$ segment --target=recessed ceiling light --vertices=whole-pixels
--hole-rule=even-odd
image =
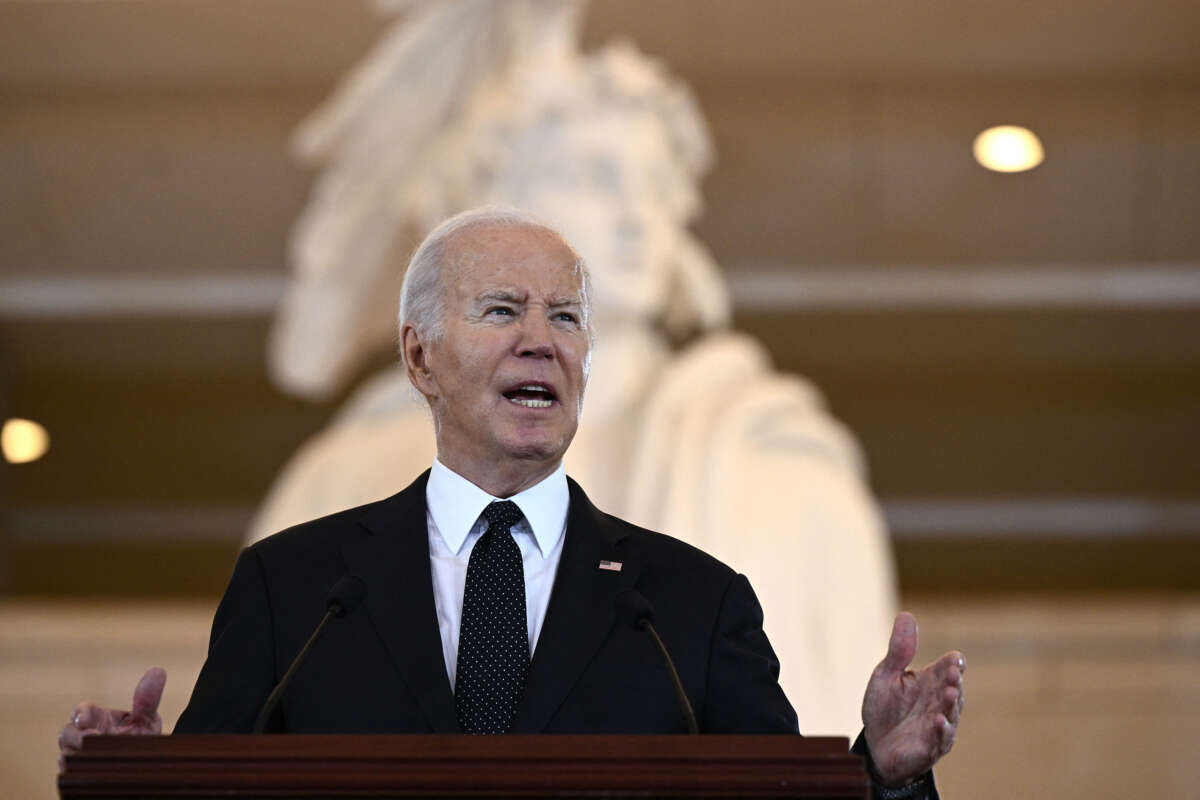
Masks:
[[[1044,159],[1044,148],[1038,137],[1029,129],[1017,126],[1004,125],[989,128],[978,134],[974,140],[973,151],[975,159],[984,167],[990,170],[1009,173],[1027,171],[1041,164]]]
[[[32,420],[17,418],[11,418],[5,421],[0,432],[0,448],[6,461],[15,464],[32,462],[42,457],[49,449],[49,434],[43,426]]]

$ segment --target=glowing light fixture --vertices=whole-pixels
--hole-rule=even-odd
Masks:
[[[984,167],[990,170],[1009,173],[1027,171],[1041,164],[1044,159],[1044,148],[1038,137],[1029,129],[1017,126],[1004,125],[989,128],[978,134],[974,140],[973,151],[975,159]]]
[[[0,448],[6,461],[15,464],[35,461],[43,456],[49,448],[49,434],[43,426],[32,420],[17,418],[11,418],[5,421],[0,432]]]

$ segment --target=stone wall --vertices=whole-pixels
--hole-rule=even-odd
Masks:
[[[940,601],[925,599],[907,604],[921,622],[920,664],[955,646],[968,657],[967,707],[955,752],[936,771],[943,797],[1006,800],[1013,798],[1193,797],[1200,780],[1194,745],[1200,738],[1200,596],[1108,596],[1065,599],[1046,596]],[[161,664],[170,676],[161,710],[168,730],[181,711],[204,655],[211,604],[97,604],[6,601],[0,604],[0,698],[7,722],[0,731],[0,767],[6,796],[42,800],[55,798],[56,735],[79,699],[126,706],[132,689],[145,667]]]

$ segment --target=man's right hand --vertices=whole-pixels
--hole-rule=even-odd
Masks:
[[[63,771],[65,754],[79,753],[84,737],[98,734],[121,735],[159,735],[162,731],[162,720],[157,710],[166,681],[166,671],[159,667],[153,667],[144,674],[134,691],[131,711],[102,708],[90,702],[84,702],[75,707],[70,722],[62,730],[59,737],[59,772]]]

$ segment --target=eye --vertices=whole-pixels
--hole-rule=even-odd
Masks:
[[[557,321],[562,321],[574,324],[578,324],[579,320],[575,313],[567,311],[560,311],[555,313],[553,319]]]
[[[486,310],[485,314],[488,315],[513,316],[515,313],[511,307],[507,306],[492,306]]]

